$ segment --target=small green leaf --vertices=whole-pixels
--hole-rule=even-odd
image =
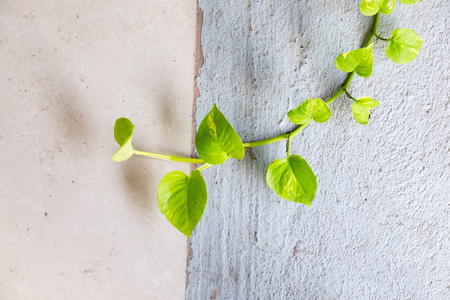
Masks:
[[[131,157],[134,153],[134,150],[132,146],[132,135],[135,127],[129,119],[125,118],[120,118],[116,120],[114,128],[114,135],[115,139],[120,146],[120,147],[112,157],[113,161],[119,162],[124,161]]]
[[[237,159],[242,159],[245,155],[245,150],[242,141],[239,136],[224,116],[217,107],[215,103],[210,112],[204,118],[199,126],[198,132],[195,139],[195,143],[199,156],[208,163],[213,164],[220,164],[226,161],[229,155]]]
[[[396,2],[395,0],[362,0],[360,4],[360,9],[363,14],[367,16],[371,16],[376,14],[381,10],[382,13],[386,15],[390,14],[395,8]]]
[[[282,198],[291,201],[305,204],[305,205],[310,206],[313,199],[314,199],[317,188],[317,179],[313,172],[305,160],[301,157],[297,155],[291,155],[286,159],[276,159],[268,168],[266,176],[266,180],[269,187],[277,193]]]
[[[409,5],[417,3],[419,0],[401,0],[399,1],[403,4]]]
[[[355,120],[362,125],[364,125],[368,124],[370,114],[371,110],[379,105],[378,101],[369,97],[365,97],[361,98],[358,98],[354,103],[352,107],[352,110]]]
[[[303,102],[296,108],[289,111],[287,115],[290,121],[296,124],[303,124],[309,122],[312,117],[313,109],[312,100],[310,97],[309,99]]]
[[[207,201],[207,192],[205,182],[199,170],[193,170],[188,177],[184,172],[174,171],[167,174],[161,181],[157,191],[158,205],[161,212],[173,226],[188,237],[189,237],[200,220],[205,208]]]
[[[393,31],[391,35],[390,41],[386,48],[386,56],[396,63],[403,64],[408,63],[415,59],[420,51],[422,44],[422,40],[418,34],[414,30],[404,28],[400,28]]]
[[[312,118],[315,122],[320,123],[327,122],[331,115],[331,111],[328,105],[322,99],[316,98],[310,98],[303,102],[296,108],[289,111],[287,115],[291,122],[301,125],[307,122]]]
[[[350,51],[339,55],[336,59],[335,64],[338,69],[344,72],[351,72],[356,71],[357,74],[362,77],[368,77],[372,74],[373,68],[373,44],[371,44],[367,47]]]

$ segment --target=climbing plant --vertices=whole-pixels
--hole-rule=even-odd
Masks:
[[[244,158],[246,150],[284,140],[286,141],[286,157],[275,160],[267,167],[266,180],[269,187],[283,199],[310,206],[315,196],[317,188],[317,180],[310,166],[300,155],[291,154],[290,147],[291,140],[313,122],[323,123],[328,121],[332,113],[329,105],[343,94],[353,100],[352,110],[355,120],[362,125],[368,124],[371,111],[379,105],[378,101],[370,97],[354,98],[348,90],[355,75],[366,78],[371,76],[373,69],[373,38],[387,43],[385,51],[387,57],[395,63],[403,64],[408,63],[415,59],[421,49],[422,41],[418,34],[411,29],[403,28],[395,29],[389,38],[380,37],[377,32],[381,14],[390,14],[395,10],[396,0],[361,0],[360,11],[367,16],[374,16],[373,25],[364,47],[340,54],[335,61],[336,68],[349,74],[339,90],[326,101],[318,98],[309,98],[287,113],[289,120],[298,126],[295,130],[269,139],[244,143],[223,114],[215,104],[199,125],[195,140],[195,145],[199,158],[188,158],[140,151],[133,149],[132,140],[134,125],[129,119],[121,118],[115,121],[114,136],[120,147],[112,157],[115,162],[125,161],[135,154],[165,160],[203,165],[188,174],[178,171],[171,172],[164,176],[159,184],[157,192],[158,204],[160,210],[171,224],[184,234],[189,237],[201,218],[207,203],[207,188],[201,172],[210,167],[221,164],[231,158],[240,160]],[[414,4],[420,0],[398,0],[404,4]]]

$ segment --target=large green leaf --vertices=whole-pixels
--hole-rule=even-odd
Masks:
[[[184,172],[174,171],[167,174],[161,181],[158,187],[157,194],[159,209],[171,224],[188,237],[189,237],[200,220],[205,208],[207,201],[207,192],[205,182],[199,170],[193,170],[188,177]]]
[[[113,161],[120,162],[126,160],[132,156],[134,152],[132,145],[132,135],[135,127],[129,119],[125,118],[120,118],[116,120],[114,128],[114,135],[115,139],[120,146],[120,147],[112,157]]]
[[[213,164],[220,164],[226,161],[229,155],[237,159],[242,159],[245,155],[245,150],[242,141],[239,136],[224,116],[219,110],[215,103],[211,110],[202,121],[200,125],[195,139],[195,143],[199,156],[208,163]]]
[[[313,199],[314,199],[317,188],[317,179],[313,172],[305,160],[301,157],[297,155],[291,155],[286,159],[279,159],[274,161],[268,168],[266,176],[266,180],[269,187],[277,193],[282,198],[291,201],[305,204],[305,205],[310,206]]]
[[[401,29],[396,29],[392,32],[390,40],[386,48],[386,54],[390,59],[396,63],[403,64],[408,63],[415,59],[420,51],[422,44],[422,40],[418,34],[414,31],[410,29],[404,28],[399,28]]]
[[[399,1],[403,4],[405,4],[409,5],[417,3],[419,0],[401,0]]]
[[[357,74],[362,77],[368,77],[372,74],[373,68],[373,44],[371,44],[367,47],[350,51],[339,55],[336,59],[335,64],[338,69],[345,72],[351,72],[356,71]]]
[[[303,124],[307,122],[312,118],[315,122],[320,123],[324,123],[329,119],[331,115],[331,111],[327,104],[322,100],[318,98],[310,98],[303,102],[296,108],[289,111],[287,115],[290,121],[294,123],[299,125]]]
[[[395,0],[362,0],[360,4],[360,9],[363,14],[367,16],[371,16],[376,14],[381,10],[382,13],[386,15],[390,14],[395,8],[396,2]]]
[[[371,110],[379,105],[378,101],[369,97],[361,97],[363,98],[358,98],[354,103],[352,107],[352,110],[355,120],[362,125],[364,125],[368,124],[370,114]]]

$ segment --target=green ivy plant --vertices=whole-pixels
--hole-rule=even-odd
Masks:
[[[378,101],[369,97],[354,98],[349,92],[350,84],[356,75],[366,78],[371,76],[373,69],[373,37],[386,42],[386,56],[395,63],[404,64],[415,59],[421,49],[422,41],[418,34],[412,30],[403,28],[395,29],[389,38],[381,38],[377,32],[381,14],[391,14],[396,6],[396,0],[361,0],[360,9],[365,16],[374,16],[373,26],[364,47],[340,54],[335,61],[336,68],[349,74],[342,86],[332,97],[325,101],[318,98],[310,98],[288,112],[287,116],[292,123],[299,125],[295,130],[273,138],[253,142],[243,143],[238,134],[215,104],[199,125],[195,140],[195,144],[199,158],[188,158],[140,151],[133,149],[132,140],[134,125],[129,119],[121,118],[115,121],[114,136],[120,147],[112,157],[114,161],[120,162],[128,159],[135,154],[165,160],[203,165],[188,174],[178,171],[170,172],[162,178],[157,191],[159,209],[171,224],[188,237],[200,221],[207,202],[207,188],[201,172],[214,165],[219,165],[231,158],[240,160],[244,158],[246,150],[280,141],[286,140],[286,158],[277,159],[267,167],[266,181],[269,187],[283,199],[310,206],[315,196],[317,188],[317,179],[308,163],[301,156],[290,153],[290,141],[312,122],[323,123],[329,120],[332,112],[329,105],[340,96],[344,94],[354,101],[352,108],[353,116],[358,123],[364,125],[368,124],[371,110],[380,105]],[[404,4],[414,4],[419,0],[399,0]]]

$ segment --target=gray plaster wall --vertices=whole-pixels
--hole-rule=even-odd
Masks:
[[[333,117],[325,124],[313,124],[293,140],[290,151],[304,157],[317,175],[319,185],[316,197],[311,207],[282,200],[265,183],[266,168],[274,159],[286,157],[284,142],[254,149],[255,160],[248,155],[241,161],[232,160],[203,172],[208,188],[209,199],[203,218],[191,238],[191,256],[188,262],[187,299],[450,299],[450,199],[450,143],[449,71],[450,67],[450,1],[429,1],[410,6],[398,4],[394,13],[381,18],[379,33],[387,37],[394,28],[413,28],[424,40],[422,51],[415,61],[407,65],[395,65],[384,56],[385,42],[375,41],[375,64],[373,76],[367,79],[357,77],[349,90],[355,97],[372,96],[382,104],[373,111],[368,127],[359,125],[352,117],[350,100],[342,96],[332,104]],[[286,117],[286,112],[310,97],[329,98],[340,86],[347,75],[334,68],[334,59],[339,54],[362,46],[373,19],[360,14],[357,0],[328,1],[324,0],[305,1],[283,0],[215,1],[199,0],[199,6],[204,12],[202,40],[204,63],[197,80],[200,92],[195,117],[198,125],[215,102],[244,140],[249,141],[272,137],[295,128]]]

